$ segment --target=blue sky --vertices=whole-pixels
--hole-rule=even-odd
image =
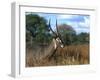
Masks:
[[[90,16],[86,15],[78,15],[64,14],[56,14],[42,13],[34,13],[32,14],[36,14],[40,16],[45,18],[45,19],[49,21],[50,18],[51,22],[51,26],[53,30],[54,28],[55,30],[56,18],[57,20],[58,25],[65,24],[71,25],[77,33],[85,32],[89,33],[90,31],[89,32],[90,28]],[[28,13],[26,14],[31,14],[29,13]]]

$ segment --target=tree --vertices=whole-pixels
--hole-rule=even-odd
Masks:
[[[89,43],[89,33],[81,32],[83,33],[78,34],[77,37],[78,41],[82,44]]]
[[[76,36],[76,33],[72,26],[66,24],[62,24],[58,26],[59,31],[62,37],[65,44],[65,45],[69,45],[73,44],[74,40]]]
[[[28,14],[26,15],[26,42],[30,42],[31,40],[32,39],[32,40],[34,43],[44,44],[50,42],[51,39],[50,32],[49,32],[48,25],[46,19],[44,19],[43,17],[40,17],[39,15],[36,15],[36,14]],[[32,38],[31,38],[32,37]]]

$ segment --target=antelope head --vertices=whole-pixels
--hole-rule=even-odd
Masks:
[[[49,21],[49,27],[51,31],[55,37],[53,37],[54,48],[57,49],[59,47],[63,48],[64,47],[64,43],[59,32],[59,30],[57,26],[57,19],[56,22],[56,32],[52,30],[50,23],[50,19]]]

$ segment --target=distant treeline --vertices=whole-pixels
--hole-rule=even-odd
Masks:
[[[65,42],[65,45],[72,45],[85,44],[89,44],[89,33],[85,33],[75,34],[76,33],[72,34],[71,33],[69,34],[64,34],[66,35],[62,37],[64,42]]]
[[[48,21],[43,17],[38,16],[40,15],[32,14],[27,14],[26,17],[26,44],[28,44],[32,45],[33,43],[36,44],[46,45],[49,44],[54,36],[51,32],[49,26]],[[63,41],[65,45],[71,45],[84,44],[88,44],[89,42],[89,33],[85,33],[85,31],[83,34],[83,32],[79,34],[76,34],[76,31],[73,29],[74,25],[73,27],[68,25],[65,23],[66,24],[62,24],[57,26],[59,30],[59,32],[61,35]]]

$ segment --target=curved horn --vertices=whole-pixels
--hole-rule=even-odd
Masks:
[[[57,18],[56,20],[56,26],[57,34],[62,43],[64,44],[64,43],[59,32],[58,26],[57,23]]]
[[[49,20],[49,27],[53,34],[57,36],[57,35],[52,29],[50,23],[50,18]]]
[[[58,26],[57,23],[57,18],[56,21],[56,25],[57,34],[59,35],[58,27],[57,26]]]

